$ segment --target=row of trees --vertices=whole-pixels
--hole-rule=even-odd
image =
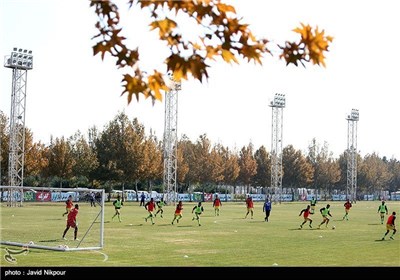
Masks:
[[[113,189],[135,189],[163,191],[163,150],[162,141],[152,134],[146,135],[144,126],[136,119],[130,120],[126,114],[120,112],[101,131],[94,127],[90,128],[86,137],[79,131],[69,138],[51,138],[49,145],[34,142],[32,132],[26,127],[24,178],[24,185],[28,186],[105,188],[107,192]],[[215,143],[214,146],[204,133],[194,143],[184,134],[178,142],[177,151],[177,177],[179,192],[196,191],[223,191],[225,186],[245,186],[247,193],[253,187],[271,187],[271,166],[270,153],[263,145],[257,149],[251,143],[239,149],[231,149]],[[345,152],[335,159],[329,151],[327,142],[320,146],[314,138],[306,154],[290,145],[283,148],[283,186],[287,188],[311,188],[330,193],[333,190],[346,190],[347,182],[347,161]],[[374,153],[364,157],[358,156],[357,185],[358,193],[375,193],[384,190],[395,191],[400,189],[400,162],[395,159],[381,158]],[[7,185],[8,177],[8,156],[9,136],[8,117],[0,110],[1,164],[1,185]]]

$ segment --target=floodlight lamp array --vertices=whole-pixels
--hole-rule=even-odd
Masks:
[[[177,91],[181,90],[181,83],[180,81],[176,81],[173,76],[173,73],[170,69],[167,74],[168,77],[172,83],[172,85],[173,89]]]
[[[20,48],[19,49],[14,47],[10,57],[8,58],[7,63],[9,67],[15,67],[21,69],[32,69],[33,67],[33,57],[32,52],[33,51]]]
[[[178,90],[176,91],[181,90],[181,82],[176,82],[174,81],[175,90]]]
[[[285,95],[283,94],[276,93],[274,97],[274,100],[272,106],[279,107],[285,107]]]
[[[357,121],[359,120],[359,110],[356,109],[352,109],[351,114],[351,119]]]
[[[347,120],[352,121],[358,121],[359,119],[359,111],[356,109],[352,109],[351,114],[347,116]]]

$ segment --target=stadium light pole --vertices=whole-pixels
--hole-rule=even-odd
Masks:
[[[11,102],[10,125],[9,156],[9,164],[8,168],[9,172],[9,186],[19,187],[23,187],[24,171],[25,139],[25,120],[26,98],[27,76],[27,71],[33,69],[33,57],[32,52],[33,51],[19,48],[13,48],[13,50],[9,56],[5,56],[4,67],[12,69],[12,85]],[[15,188],[10,188],[10,192],[8,193],[7,206],[16,206],[18,199],[22,207],[23,195],[23,190],[15,191]]]
[[[181,83],[173,80],[172,74],[170,73],[168,74],[171,83],[170,90],[166,92],[165,101],[164,138],[163,136],[163,162],[164,166],[163,183],[163,191],[167,191],[166,192],[167,199],[164,199],[168,202],[173,200],[174,206],[177,199],[177,130],[178,106],[178,93],[181,89]]]
[[[355,109],[352,109],[350,115],[347,116],[346,120],[348,121],[347,144],[347,179],[346,194],[346,198],[349,198],[349,191],[350,193],[350,199],[355,203],[357,199],[356,197],[357,189],[357,123],[359,120],[359,110]]]
[[[274,190],[275,194],[279,193],[279,202],[281,203],[283,194],[282,185],[282,150],[283,128],[283,108],[285,107],[286,103],[285,95],[283,94],[276,93],[273,101],[271,101],[269,106],[272,107],[272,129],[271,152],[271,188]],[[275,197],[276,201],[278,198]]]

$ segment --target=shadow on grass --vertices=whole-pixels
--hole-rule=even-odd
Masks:
[[[367,224],[370,225],[384,225],[380,223],[375,223],[373,224]]]
[[[56,239],[46,240],[40,240],[37,242],[45,242],[43,243],[47,242],[51,242],[64,241],[61,237],[60,239]]]
[[[301,227],[295,228],[290,228],[287,230],[291,231],[302,230],[306,231],[315,230],[320,230],[317,228],[310,228],[307,226],[308,227],[299,228]]]
[[[256,220],[252,219],[254,220],[250,220],[250,222],[255,223],[267,223],[265,224],[269,223],[263,220]]]
[[[195,226],[193,225],[176,225],[176,227],[182,228],[193,227]],[[175,225],[170,225],[173,226]]]
[[[127,227],[139,227],[145,225],[141,223],[142,224],[130,224],[124,225]]]
[[[376,239],[375,242],[382,242],[387,241],[391,241],[389,238],[388,240],[382,239],[384,240],[380,239]]]
[[[208,217],[209,218],[213,217],[217,218],[215,217],[219,217],[219,215],[209,215],[205,214],[207,215],[203,215],[201,216],[205,218]]]
[[[148,224],[144,224],[143,223],[139,224],[132,224],[124,225],[127,227],[141,227],[146,225]],[[160,224],[156,223],[152,225],[151,223],[147,225],[150,226],[169,226],[172,224]],[[182,225],[181,227],[183,227]]]

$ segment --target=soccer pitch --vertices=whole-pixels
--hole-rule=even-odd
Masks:
[[[117,218],[111,219],[115,211],[110,201],[105,204],[104,249],[98,250],[72,251],[68,252],[29,248],[22,253],[13,255],[14,262],[10,262],[9,251],[17,252],[20,248],[1,244],[1,267],[62,267],[66,266],[79,267],[275,267],[400,267],[400,232],[395,233],[394,240],[389,240],[390,232],[385,241],[380,240],[386,231],[385,225],[388,215],[385,220],[383,225],[377,212],[380,201],[367,202],[361,201],[354,204],[350,211],[348,221],[342,219],[344,215],[344,202],[318,201],[315,214],[311,216],[313,228],[309,228],[308,223],[299,229],[304,217],[299,216],[300,211],[307,206],[307,202],[294,202],[273,204],[269,222],[265,222],[261,202],[255,202],[253,220],[249,216],[245,219],[246,207],[244,202],[223,202],[219,216],[215,216],[211,202],[203,202],[204,212],[201,216],[201,226],[193,219],[192,208],[198,203],[188,202],[183,204],[183,218],[177,223],[171,224],[175,209],[174,205],[164,206],[163,219],[158,215],[154,220],[155,224],[145,220],[149,213],[136,202],[125,202],[121,210],[121,223]],[[66,242],[73,247],[74,240],[63,241],[61,237],[66,223],[61,214],[65,211],[64,203],[55,203],[44,205],[26,203],[23,207],[8,207],[2,202],[1,207],[1,240],[9,234],[10,226],[28,230],[19,230],[17,238],[22,242],[27,241],[34,230],[38,230],[50,240],[56,240],[61,243]],[[328,226],[317,227],[323,219],[318,210],[330,203],[332,217]],[[389,213],[400,212],[400,201],[387,201]],[[86,221],[79,220],[79,216],[86,211],[93,211],[88,203],[81,202],[78,217],[79,227]],[[73,228],[66,235],[72,240]],[[78,238],[85,234],[79,230]],[[33,228],[30,221],[36,221]]]

